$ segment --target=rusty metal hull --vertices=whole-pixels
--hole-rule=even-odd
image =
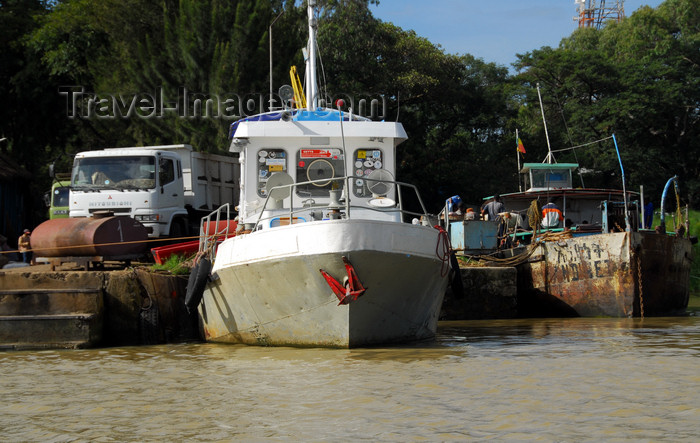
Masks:
[[[219,248],[213,271],[215,278],[208,286],[199,309],[205,337],[208,341],[274,346],[315,346],[348,348],[368,345],[412,341],[434,337],[447,281],[442,262],[434,255],[439,232],[432,228],[389,222],[343,220],[308,223],[276,228],[228,239]],[[343,255],[352,263],[366,291],[359,299],[342,306],[318,269],[323,269],[341,282],[346,274],[342,259]]]
[[[575,237],[541,244],[529,263],[518,265],[519,302],[523,306],[524,315],[568,315],[590,317],[628,317],[682,315],[688,305],[690,268],[692,257],[691,243],[688,239],[646,232],[619,232]]]
[[[99,218],[69,218],[48,220],[36,227],[31,236],[31,243],[37,257],[44,257],[89,256],[120,257],[140,254],[146,251],[148,235],[145,227],[138,221],[127,216],[115,216]]]

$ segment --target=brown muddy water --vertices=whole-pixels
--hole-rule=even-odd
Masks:
[[[609,319],[554,319],[456,322],[441,323],[437,340],[408,346],[348,350],[271,348],[205,344],[189,344],[84,350],[0,352],[0,434],[3,441],[254,441],[269,439],[291,441],[452,441],[456,440],[545,441],[700,441],[700,317],[697,312],[685,318]]]

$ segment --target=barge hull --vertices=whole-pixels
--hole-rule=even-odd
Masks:
[[[522,294],[519,301],[525,315],[549,316],[560,315],[592,317],[629,317],[683,315],[687,306],[689,293],[688,281],[692,256],[691,244],[689,239],[646,232],[597,234],[541,243],[530,262],[518,266],[519,286]]]

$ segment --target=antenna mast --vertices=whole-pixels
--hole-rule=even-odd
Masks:
[[[556,162],[552,153],[549,139],[548,134],[547,126],[545,117],[544,112],[540,90],[540,86],[539,83],[536,84],[541,111],[541,112],[545,133],[548,149],[548,153],[545,159],[547,163],[551,164]]]
[[[625,18],[624,7],[624,0],[608,0],[609,7],[606,7],[606,0],[575,0],[577,15],[573,20],[577,22],[579,28],[587,28],[591,27],[597,29],[601,29],[607,21],[612,20],[620,21]]]
[[[308,25],[309,31],[308,52],[306,76],[307,90],[307,110],[312,111],[317,108],[318,92],[317,94],[316,67],[316,39],[317,21],[315,17],[315,12],[316,0],[309,0],[307,9],[308,13]]]

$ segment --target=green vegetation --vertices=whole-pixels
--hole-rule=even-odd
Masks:
[[[602,29],[577,29],[555,48],[544,47],[519,55],[514,75],[505,67],[465,54],[449,54],[422,37],[372,17],[367,0],[327,0],[320,2],[319,43],[327,83],[324,88],[330,99],[356,94],[386,99],[382,119],[402,121],[410,138],[399,147],[399,179],[417,184],[430,210],[437,211],[447,197],[458,193],[467,203],[479,203],[483,196],[517,190],[516,128],[525,147],[524,162],[541,161],[548,150],[535,85],[540,85],[552,150],[575,146],[616,135],[625,169],[628,189],[636,190],[643,184],[647,195],[658,198],[667,179],[678,173],[682,204],[697,208],[700,197],[700,4],[697,0],[667,0],[657,8],[642,7],[620,23],[610,23]],[[81,91],[106,97],[146,99],[161,92],[166,102],[174,107],[182,91],[241,98],[247,113],[266,111],[266,101],[255,99],[269,90],[268,25],[277,18],[273,30],[274,90],[289,82],[288,69],[295,64],[303,76],[302,48],[306,38],[305,3],[288,0],[7,0],[0,3],[0,134],[8,140],[0,144],[0,152],[22,165],[34,176],[27,189],[27,225],[36,224],[46,216],[40,197],[50,186],[46,165],[58,157],[57,171],[69,171],[75,151],[147,144],[191,143],[198,150],[220,152],[228,148],[227,132],[236,112],[214,118],[181,117],[172,112],[161,118],[142,118],[152,110],[141,108],[133,118],[114,117],[109,107],[92,103],[93,116],[68,118],[73,91]],[[586,186],[621,186],[620,166],[611,139],[578,150],[557,153],[558,162],[576,161],[593,173],[584,177]],[[76,100],[77,111],[88,111],[90,95]]]
[[[164,271],[169,273],[173,275],[189,275],[191,268],[188,264],[192,264],[191,263],[193,256],[186,257],[178,254],[173,254],[162,264],[155,264],[151,266],[151,271]]]
[[[690,291],[692,297],[696,298],[695,302],[697,307],[700,308],[700,241],[693,246],[693,262],[691,266]],[[700,211],[689,211],[689,216],[690,234],[697,237],[700,236]]]
[[[700,297],[700,241],[693,246],[693,260],[690,272],[691,276],[690,281],[691,302],[693,296]],[[696,210],[688,210],[688,225],[691,238],[700,236],[700,211]],[[675,212],[671,213],[667,211],[666,220],[666,232],[674,232],[676,229],[676,216]],[[657,210],[655,213],[652,225],[659,226],[660,222],[660,217]],[[683,223],[685,223],[685,211],[683,208],[681,215],[683,219]]]

